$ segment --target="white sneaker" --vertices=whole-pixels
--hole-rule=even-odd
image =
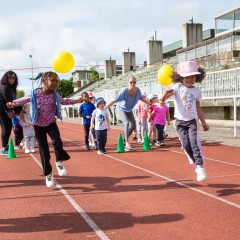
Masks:
[[[52,175],[52,173],[46,176],[46,185],[49,189],[50,188],[54,187],[55,184],[54,179]]]
[[[25,153],[30,153],[30,149],[28,148],[26,148],[25,151]]]
[[[63,162],[59,161],[57,163],[56,161],[56,166],[58,173],[59,176],[62,176],[67,175],[67,172],[63,165]]]
[[[31,153],[35,153],[35,150],[33,149],[31,149]]]
[[[195,171],[197,174],[197,181],[205,181],[207,178],[206,170],[203,168],[198,168],[200,169],[196,169]]]
[[[99,151],[98,149],[97,154],[102,155],[100,154],[104,154],[104,152],[100,150]]]

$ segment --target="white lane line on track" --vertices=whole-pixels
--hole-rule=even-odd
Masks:
[[[106,235],[97,225],[88,215],[81,207],[68,193],[55,179],[55,185],[64,196],[69,202],[72,206],[80,215],[101,240],[110,240]],[[30,154],[35,162],[36,162],[38,166],[42,169],[42,165],[41,164],[36,157],[32,154]]]
[[[211,161],[220,163],[234,166],[240,167],[240,164],[237,164],[223,161],[211,158],[205,157],[206,160],[210,160]],[[165,148],[161,148],[161,150],[172,152],[184,155],[186,154],[183,152],[178,151],[174,150],[167,149]],[[61,127],[64,128],[74,130],[76,131],[76,129],[67,127]],[[117,141],[117,138],[113,137],[109,137],[108,135],[108,138],[116,139]],[[71,142],[70,140],[66,139],[66,140]],[[77,130],[81,132],[83,131],[79,130]]]
[[[108,154],[105,155],[105,156],[114,160],[130,166],[140,170],[146,172],[150,174],[164,179],[168,181],[170,181],[176,183],[176,184],[184,187],[207,196],[222,202],[228,204],[237,208],[240,208],[240,205],[230,201],[224,199],[211,194],[193,187],[187,185],[183,183],[167,177],[156,173],[146,169],[122,160],[118,158],[113,157]]]
[[[178,185],[182,186],[191,190],[199,193],[217,200],[227,204],[233,206],[237,208],[240,208],[240,205],[236,203],[229,201],[219,197],[206,192],[193,187],[187,185],[181,182],[178,181],[180,180],[175,180],[159,174],[146,169],[122,160],[118,158],[113,157],[108,154],[107,154],[103,156],[105,156],[109,158],[114,159],[114,160],[130,166],[148,173],[150,173],[150,174],[161,178],[164,179],[169,182],[173,182],[177,184]],[[64,139],[71,142],[71,140],[64,138],[62,139]]]
[[[219,160],[218,160],[211,158],[205,157],[205,159],[212,161],[221,163],[234,166],[240,167],[240,164],[231,163]],[[185,153],[179,151],[166,149],[162,148],[162,150],[169,151],[176,153],[185,155]]]

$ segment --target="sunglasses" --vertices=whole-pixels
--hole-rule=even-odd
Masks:
[[[135,86],[136,82],[137,81],[130,81],[129,83],[133,85],[134,84]]]

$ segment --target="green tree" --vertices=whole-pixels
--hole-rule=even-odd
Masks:
[[[90,80],[93,81],[99,80],[99,71],[98,73],[94,67],[90,67],[90,69],[89,69],[91,72],[90,76]]]
[[[73,83],[73,79],[72,77],[68,80],[62,79],[59,85],[58,86],[57,90],[59,93],[63,98],[68,96],[74,92]]]
[[[17,94],[16,98],[21,98],[25,96],[25,92],[22,90],[17,90]]]

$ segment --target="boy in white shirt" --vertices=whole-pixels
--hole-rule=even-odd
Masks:
[[[99,97],[101,98],[97,98],[96,101],[97,108],[93,111],[91,120],[91,124],[90,128],[92,129],[95,128],[95,133],[97,142],[97,146],[98,150],[97,153],[99,154],[103,154],[107,153],[106,149],[105,148],[107,141],[107,130],[110,130],[110,126],[109,113],[107,109],[104,109],[106,104],[106,103],[103,98]],[[95,121],[95,125],[94,123]]]

